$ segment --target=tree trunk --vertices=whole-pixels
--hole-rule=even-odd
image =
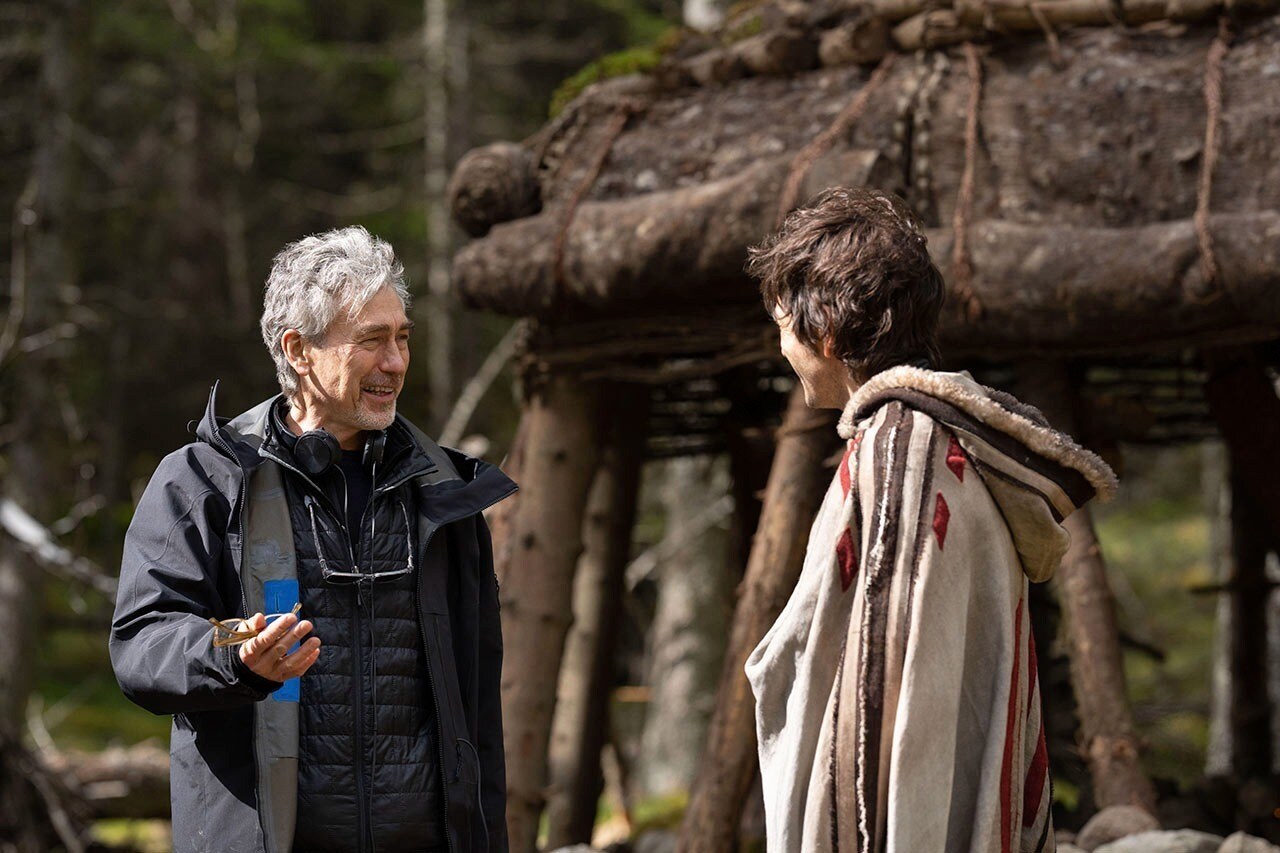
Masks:
[[[742,810],[757,763],[754,700],[743,670],[746,658],[781,612],[798,579],[807,545],[807,536],[831,473],[823,462],[836,443],[833,413],[809,411],[798,384],[791,397],[778,439],[758,529],[739,596],[705,750],[683,822],[678,850],[684,853],[722,853],[733,849]]]
[[[664,540],[683,543],[665,555],[658,565],[658,597],[650,632],[647,683],[650,689],[633,786],[635,801],[688,793],[696,774],[715,700],[713,688],[724,661],[725,644],[732,615],[733,588],[740,577],[727,566],[728,533],[724,522],[708,525],[699,518],[703,510],[723,499],[730,486],[721,460],[709,457],[680,457],[665,463],[662,501],[667,521]]]
[[[598,389],[567,376],[552,376],[532,397],[523,416],[529,420],[522,477],[522,496],[510,526],[514,549],[501,594],[505,655],[502,685],[504,733],[507,756],[508,828],[511,849],[520,853],[534,851],[547,780],[547,752],[565,636],[572,620],[573,576],[582,548],[583,517],[588,490],[597,466],[599,435]]]
[[[428,257],[426,313],[427,360],[431,418],[436,425],[442,425],[451,408],[453,395],[453,305],[450,290],[449,262],[450,250],[450,222],[445,195],[450,163],[449,152],[449,12],[447,0],[424,0],[423,46],[425,69],[424,155],[425,165],[425,195]]]
[[[486,513],[486,520],[490,528],[494,557],[495,575],[500,586],[505,582],[515,551],[515,543],[511,532],[514,519],[519,509],[522,492],[517,493]],[[501,466],[505,474],[519,485],[522,479],[526,441],[530,420],[527,408],[518,424],[509,450]]]
[[[1082,749],[1090,768],[1096,806],[1134,805],[1156,814],[1155,790],[1140,764],[1139,740],[1135,731],[1127,695],[1115,604],[1088,506],[1070,515],[1063,523],[1072,540],[1055,580],[1062,604],[1070,652],[1073,684],[1080,716]],[[1074,389],[1065,366],[1059,362],[1034,362],[1024,365],[1018,376],[1027,402],[1039,407],[1054,426],[1071,434],[1076,430]]]
[[[622,611],[626,568],[630,555],[645,437],[647,389],[629,389],[618,396],[600,466],[588,499],[587,516],[583,531],[584,549],[574,586],[574,622],[567,639],[558,692],[549,759],[551,781],[548,802],[548,849],[591,842],[598,802],[604,785],[601,756],[609,731],[609,699],[614,680],[617,627]]]
[[[44,35],[40,84],[47,109],[39,125],[32,180],[13,210],[19,224],[13,249],[27,258],[26,280],[11,282],[11,299],[22,301],[23,309],[9,314],[18,323],[5,329],[6,343],[30,334],[47,332],[56,325],[59,293],[75,285],[75,261],[71,242],[76,162],[68,129],[76,119],[84,15],[81,3],[70,1],[50,11]],[[6,352],[13,374],[11,396],[1,407],[9,415],[12,440],[5,449],[3,492],[39,519],[47,519],[53,491],[49,460],[51,439],[60,433],[53,390],[59,380],[58,359],[66,349],[54,346],[35,353]],[[4,534],[0,534],[0,621],[8,637],[0,646],[0,725],[21,732],[33,675],[32,668],[44,577],[29,556]]]

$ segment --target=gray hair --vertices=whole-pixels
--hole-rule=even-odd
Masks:
[[[286,330],[295,329],[309,341],[320,341],[342,309],[350,315],[359,311],[384,288],[391,287],[408,311],[411,297],[404,279],[404,269],[390,245],[358,225],[310,236],[287,245],[275,257],[266,283],[261,328],[263,339],[275,363],[277,378],[284,395],[291,397],[297,392],[299,378],[285,357],[281,339]]]

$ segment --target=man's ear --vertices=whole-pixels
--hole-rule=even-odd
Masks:
[[[834,342],[830,336],[824,336],[822,344],[822,353],[825,358],[830,359],[836,358]]]
[[[285,357],[295,372],[300,376],[307,375],[310,371],[306,342],[302,335],[296,329],[288,329],[282,334],[281,343]]]

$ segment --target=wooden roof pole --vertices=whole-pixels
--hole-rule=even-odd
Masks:
[[[521,495],[509,529],[513,550],[500,595],[505,653],[502,681],[503,724],[507,768],[507,826],[511,851],[530,853],[535,850],[539,819],[545,802],[548,749],[558,676],[566,637],[572,618],[572,585],[577,562],[582,549],[582,525],[589,485],[596,470],[599,442],[599,401],[596,387],[566,375],[552,375],[534,392],[521,421],[528,419],[521,475]]]
[[[1061,602],[1068,638],[1073,687],[1079,712],[1081,748],[1090,770],[1096,806],[1134,805],[1156,814],[1155,789],[1140,763],[1139,740],[1134,727],[1126,689],[1115,604],[1088,506],[1069,516],[1063,523],[1072,540],[1056,577],[1056,588]],[[1063,362],[1029,362],[1020,367],[1019,376],[1023,399],[1039,407],[1055,427],[1072,434],[1076,428],[1072,386]]]
[[[648,389],[622,385],[622,393],[609,403],[610,421],[599,468],[589,494],[583,532],[584,551],[578,565],[573,604],[574,621],[566,642],[548,760],[550,770],[547,849],[590,843],[603,783],[601,753],[609,733],[609,698],[613,684],[615,652],[625,590],[625,571],[629,561],[647,426]]]
[[[798,384],[791,397],[778,438],[759,524],[742,583],[701,768],[690,795],[677,849],[682,853],[725,853],[735,849],[740,817],[757,763],[754,699],[743,669],[747,657],[776,619],[793,590],[802,567],[809,531],[831,472],[822,463],[836,444],[835,413],[815,412],[807,407]]]

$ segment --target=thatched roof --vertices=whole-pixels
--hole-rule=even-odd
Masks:
[[[649,315],[655,334],[630,340],[631,351],[660,356],[646,382],[692,358],[708,374],[770,355],[774,345],[753,284],[742,271],[747,249],[776,227],[781,214],[826,185],[864,183],[898,191],[925,217],[931,250],[953,290],[943,325],[944,353],[959,360],[1043,354],[1145,365],[1144,369],[1181,371],[1188,348],[1275,340],[1280,336],[1280,19],[1271,0],[1221,9],[1216,3],[1155,0],[1044,0],[1035,4],[963,0],[922,7],[918,0],[781,2],[757,4],[756,33],[736,41],[691,39],[650,73],[611,80],[588,89],[525,145],[480,149],[462,161],[450,187],[456,218],[478,238],[457,252],[453,276],[463,300],[474,307],[545,320],[534,352],[599,354],[582,340],[621,347],[616,319]],[[714,306],[718,326],[681,344],[681,321],[702,321]]]
[[[727,50],[718,46],[644,77],[620,78],[589,89],[533,141],[541,210],[500,225],[458,253],[453,275],[467,304],[514,315],[615,316],[658,301],[668,308],[754,301],[754,289],[741,271],[746,249],[776,225],[780,196],[800,154],[827,130],[860,94],[866,98],[861,116],[837,132],[804,175],[796,201],[830,183],[871,183],[902,192],[933,226],[930,244],[951,284],[957,206],[966,163],[965,128],[970,99],[978,93],[971,207],[965,231],[981,315],[967,321],[957,299],[946,337],[952,351],[974,335],[990,350],[1116,351],[1217,339],[1272,338],[1280,320],[1280,171],[1275,142],[1280,116],[1280,22],[1267,15],[1239,25],[1221,62],[1221,114],[1214,124],[1219,140],[1206,209],[1219,280],[1205,282],[1195,223],[1207,128],[1206,69],[1217,26],[1082,27],[993,38],[983,49],[978,90],[961,47],[901,56],[868,93],[872,68],[854,64],[822,67],[816,48],[775,74],[753,74],[742,64],[697,83],[688,70]],[[815,47],[848,22],[833,12],[806,30],[781,17],[780,30]],[[483,178],[469,184],[465,162],[453,184],[458,198],[479,191]],[[869,6],[844,3],[847,18],[857,21]],[[577,192],[582,198],[566,228],[568,209]],[[1070,0],[1049,0],[1036,8],[1050,9]]]

